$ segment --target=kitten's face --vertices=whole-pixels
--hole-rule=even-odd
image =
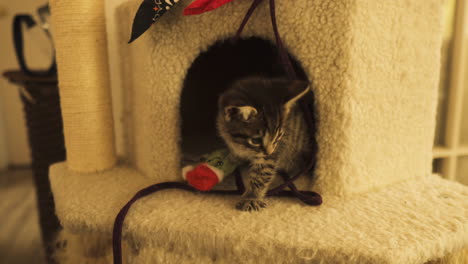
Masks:
[[[239,157],[249,160],[254,158],[270,156],[274,153],[285,132],[284,125],[292,108],[299,99],[308,91],[306,82],[298,81],[290,81],[279,79],[272,79],[253,78],[239,81],[221,95],[219,102],[219,110],[217,124],[219,133],[234,154]]]

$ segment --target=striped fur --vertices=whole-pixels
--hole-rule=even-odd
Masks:
[[[305,160],[311,160],[310,135],[301,111],[296,106],[297,101],[306,94],[307,86],[305,82],[295,82],[279,79],[249,78],[237,82],[220,97],[219,104],[219,112],[217,121],[218,133],[222,137],[234,156],[247,162],[248,183],[246,185],[246,191],[236,207],[241,210],[247,211],[260,210],[266,207],[264,200],[265,195],[270,185],[277,175],[277,171],[282,170],[292,174],[302,170],[306,165]],[[248,114],[245,109],[253,109]]]

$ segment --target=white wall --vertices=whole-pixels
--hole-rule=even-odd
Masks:
[[[6,129],[2,111],[0,111],[0,171],[1,171],[7,168],[8,164],[8,157],[6,141]],[[0,102],[0,109],[2,109],[1,100]]]
[[[6,130],[5,123],[3,115],[3,112],[1,111],[2,107],[3,109],[2,104],[0,99],[0,171],[4,170],[7,167],[8,163],[7,149],[6,140]],[[0,20],[6,16],[6,10],[1,4],[0,7]]]
[[[22,108],[18,93],[18,87],[11,84],[1,76],[0,79],[0,167],[7,163],[11,165],[26,165],[30,163],[30,156],[27,140]],[[14,1],[0,0],[0,74],[9,69],[19,69],[14,52],[12,36],[12,20],[15,13],[35,13],[36,8],[41,5],[47,3],[47,0],[26,0]],[[28,62],[31,66],[37,66],[45,65],[49,62],[47,41],[45,37],[41,35],[40,28],[30,31],[30,37],[35,36],[35,39],[25,43],[27,52]]]

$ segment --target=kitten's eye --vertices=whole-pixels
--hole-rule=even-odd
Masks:
[[[262,144],[262,138],[250,138],[249,137],[248,142],[250,145],[258,147],[259,146]]]

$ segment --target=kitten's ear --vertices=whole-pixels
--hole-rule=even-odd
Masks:
[[[309,90],[309,82],[300,80],[294,80],[289,84],[288,89],[288,95],[287,100],[284,106],[286,113],[290,113],[289,112],[292,108],[302,97],[306,95]]]
[[[258,112],[257,111],[254,107],[248,106],[228,106],[224,108],[224,116],[226,121],[230,121],[237,118],[237,119],[241,119],[243,121],[247,122],[251,120],[256,116]]]

